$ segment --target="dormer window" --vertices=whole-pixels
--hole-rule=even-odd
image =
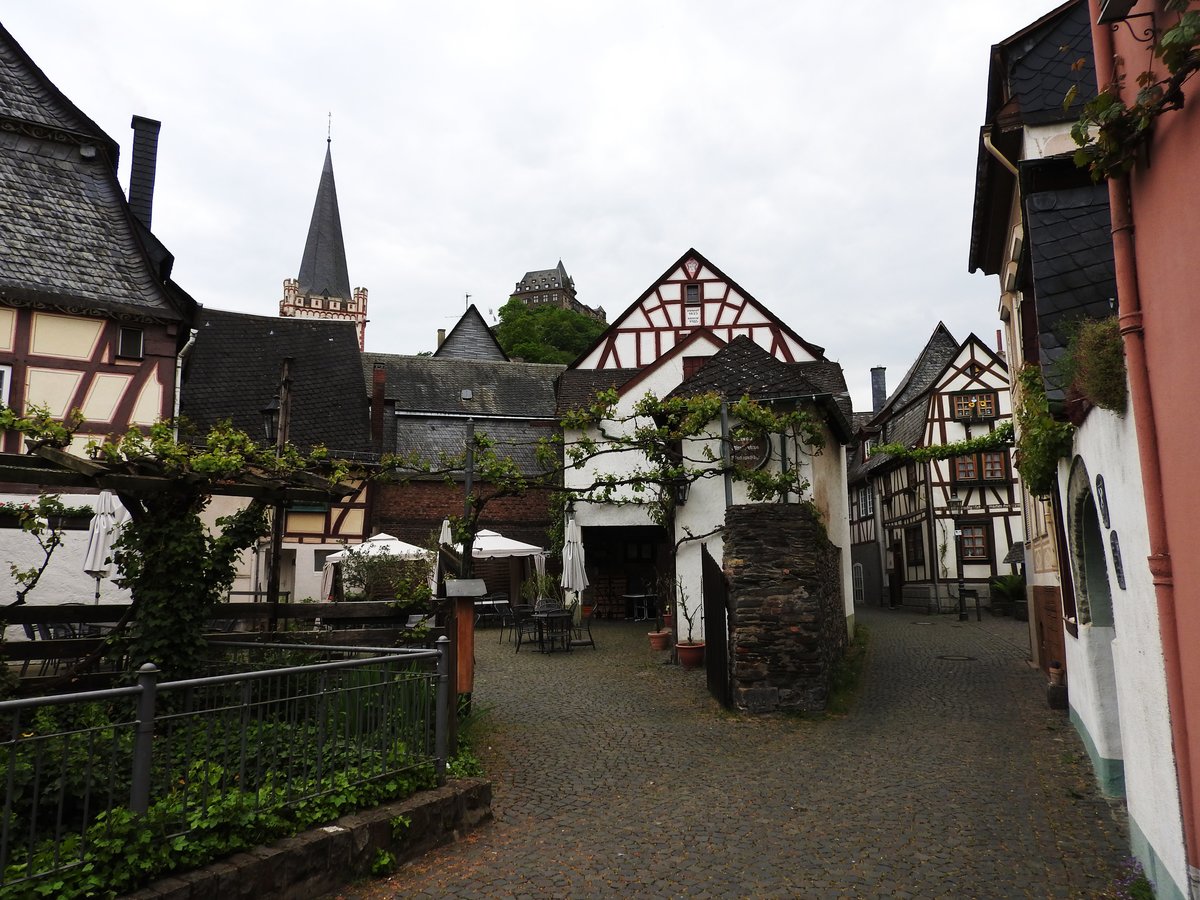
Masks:
[[[140,360],[144,358],[144,336],[142,328],[121,327],[119,337],[117,352],[117,357],[123,359]]]
[[[996,394],[992,392],[971,392],[955,394],[951,397],[952,409],[952,417],[957,420],[969,420],[991,419],[996,417]]]

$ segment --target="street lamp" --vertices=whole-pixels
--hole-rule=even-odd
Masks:
[[[964,593],[965,589],[962,550],[962,530],[958,522],[958,518],[963,506],[962,500],[956,495],[952,495],[948,500],[948,504],[954,523],[954,530],[956,549],[956,558],[958,589],[958,596],[957,600],[959,621],[966,621],[968,617],[965,605],[965,598]]]

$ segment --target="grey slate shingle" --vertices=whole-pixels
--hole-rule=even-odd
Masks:
[[[387,399],[401,411],[523,418],[551,417],[555,416],[555,380],[565,367],[560,365],[410,356],[375,353],[363,353],[359,390],[371,391],[373,364],[382,362],[387,374]],[[460,395],[465,388],[472,391],[472,400],[464,401]]]
[[[283,358],[291,356],[292,398],[290,442],[305,449],[322,443],[333,452],[364,454],[372,452],[367,395],[364,391],[355,324],[349,322],[256,316],[205,308],[197,315],[197,338],[186,362],[181,400],[181,413],[202,431],[225,419],[257,439],[263,438],[262,411],[277,394]]]
[[[472,304],[433,354],[437,358],[475,360],[508,361],[508,357],[500,346],[491,330],[474,304]]]
[[[304,294],[347,299],[352,298],[330,149],[328,145],[298,277],[300,293]]]

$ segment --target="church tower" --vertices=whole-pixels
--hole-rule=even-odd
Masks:
[[[280,315],[285,317],[314,318],[352,321],[356,323],[360,350],[364,349],[365,329],[367,318],[367,288],[358,287],[351,291],[332,164],[330,143],[327,139],[327,150],[298,277],[284,280],[284,296],[280,303]]]

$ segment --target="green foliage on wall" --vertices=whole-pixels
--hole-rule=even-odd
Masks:
[[[513,297],[499,311],[500,322],[495,330],[496,338],[509,357],[536,363],[570,363],[586,350],[607,327],[604,323],[571,310],[549,305],[529,306],[519,299]]]
[[[1015,464],[1028,491],[1035,496],[1047,496],[1054,490],[1059,460],[1070,455],[1075,428],[1070,424],[1056,420],[1051,414],[1041,371],[1037,365],[1031,364],[1021,369],[1017,376],[1020,389],[1014,414],[1018,434],[1016,448]]]
[[[1086,319],[1080,322],[1077,330],[1071,337],[1064,360],[1065,374],[1070,385],[1095,406],[1121,413],[1125,412],[1127,400],[1126,373],[1123,342],[1117,316],[1101,319]]]

